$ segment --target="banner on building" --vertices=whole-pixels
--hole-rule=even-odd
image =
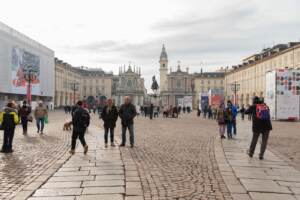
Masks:
[[[26,51],[17,47],[13,47],[12,50],[11,70],[12,90],[13,93],[21,94],[34,95],[39,95],[41,94],[40,89],[40,57]],[[27,84],[29,79],[30,79],[31,87],[30,89]]]

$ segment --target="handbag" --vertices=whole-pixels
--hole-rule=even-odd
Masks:
[[[49,123],[48,118],[48,116],[44,117],[44,121],[46,125],[47,124]]]

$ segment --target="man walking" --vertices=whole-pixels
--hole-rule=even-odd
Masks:
[[[77,138],[79,138],[80,141],[84,149],[84,154],[86,154],[88,150],[88,145],[87,145],[84,137],[85,135],[86,130],[90,123],[90,116],[88,112],[83,108],[83,103],[82,101],[78,101],[77,104],[77,106],[73,113],[72,118],[73,131],[72,136],[71,148],[70,152],[71,154],[75,154],[75,150]]]
[[[108,146],[108,134],[110,131],[110,138],[111,146],[113,147],[115,146],[114,141],[114,131],[118,117],[118,113],[117,109],[115,105],[113,105],[112,99],[108,99],[107,104],[103,109],[102,114],[101,112],[101,117],[104,123],[104,128],[105,132],[104,136],[105,142],[105,148],[109,147]]]
[[[26,135],[27,133],[27,131],[28,121],[32,121],[32,117],[30,116],[29,116],[31,112],[31,107],[29,106],[27,106],[27,102],[25,101],[23,101],[23,104],[19,111],[19,113],[21,120],[23,130],[23,134]]]
[[[42,101],[40,101],[34,112],[34,114],[36,121],[37,129],[37,133],[39,133],[43,134],[44,125],[45,121],[45,118],[48,116],[48,112],[45,106],[44,106]]]
[[[259,159],[262,160],[264,159],[264,153],[266,149],[269,136],[269,132],[272,130],[272,126],[270,118],[270,114],[269,107],[262,101],[257,97],[254,97],[253,101],[253,105],[249,107],[250,108],[245,111],[245,113],[251,115],[252,117],[252,127],[253,135],[249,151],[248,153],[249,157],[253,157],[258,139],[261,134],[262,136],[262,141],[260,150]]]
[[[11,153],[13,152],[12,145],[15,129],[15,127],[19,122],[19,118],[17,112],[14,108],[14,104],[11,102],[7,104],[7,107],[5,107],[3,112],[0,113],[0,123],[1,127],[4,131],[3,141],[3,145],[1,150],[0,152],[3,153]]]
[[[119,111],[119,115],[121,119],[122,129],[122,142],[120,146],[122,147],[125,146],[126,142],[126,131],[128,128],[129,132],[130,138],[130,144],[132,149],[134,146],[134,119],[136,115],[136,110],[135,106],[131,103],[131,100],[129,96],[126,96],[124,99],[124,103],[121,107]]]

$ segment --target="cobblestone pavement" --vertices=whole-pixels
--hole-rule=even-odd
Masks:
[[[273,130],[271,131],[268,143],[268,147],[275,153],[285,159],[292,165],[297,169],[300,171],[300,130],[300,122],[286,122],[274,121],[272,122],[273,128]],[[238,117],[239,122],[238,120],[239,129],[247,132],[247,134],[251,135],[251,121],[246,120],[241,122]]]
[[[214,153],[214,138],[217,132],[216,121],[205,120],[201,118],[196,118],[194,113],[189,115],[185,114],[180,116],[179,119],[162,119],[162,118],[151,120],[140,117],[136,121],[135,130],[136,128],[136,148],[129,150],[136,164],[141,179],[145,199],[157,199],[161,200],[166,199],[232,199],[218,168]],[[128,150],[128,148],[120,149],[124,155]],[[116,133],[120,133],[119,129]]]
[[[28,200],[100,200],[144,200],[140,179],[138,175],[136,167],[130,156],[125,158],[127,160],[122,160],[119,148],[119,146],[104,148],[103,130],[90,125],[86,138],[89,149],[87,155],[83,155],[83,149],[81,145],[77,145],[76,154],[72,156],[51,176],[46,181],[41,184],[37,190],[31,191]],[[26,199],[28,196],[23,197],[19,199]]]
[[[234,199],[241,200],[275,200],[279,199],[296,200],[300,199],[300,171],[298,171],[288,162],[280,156],[267,149],[264,160],[259,160],[258,156],[260,145],[257,145],[256,151],[253,158],[251,158],[246,154],[249,147],[249,145],[252,136],[250,123],[239,122],[238,125],[238,134],[234,140],[223,140],[217,139],[215,142],[215,152],[219,167],[224,180]],[[287,142],[285,145],[288,146]]]
[[[64,155],[69,145],[69,134],[62,131],[62,127],[60,126],[65,120],[66,116],[61,112],[57,112],[50,113],[49,118],[50,123],[46,126],[44,135],[38,135],[33,124],[30,124],[29,128],[29,132],[27,136],[23,136],[20,125],[16,129],[13,147],[15,153],[9,154],[0,154],[0,199],[3,200],[10,199],[16,195],[20,190],[28,185],[42,173],[48,169],[51,165]],[[2,144],[3,132],[1,131],[0,136],[1,146]]]

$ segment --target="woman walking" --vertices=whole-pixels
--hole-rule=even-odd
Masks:
[[[36,118],[37,129],[37,133],[43,134],[44,125],[45,121],[45,119],[48,115],[48,111],[47,110],[41,101],[40,101],[34,112],[35,120]]]
[[[221,103],[217,111],[217,120],[219,127],[219,132],[221,139],[225,139],[226,138],[224,134],[225,134],[225,129],[226,125],[225,120],[225,104],[223,103]]]

